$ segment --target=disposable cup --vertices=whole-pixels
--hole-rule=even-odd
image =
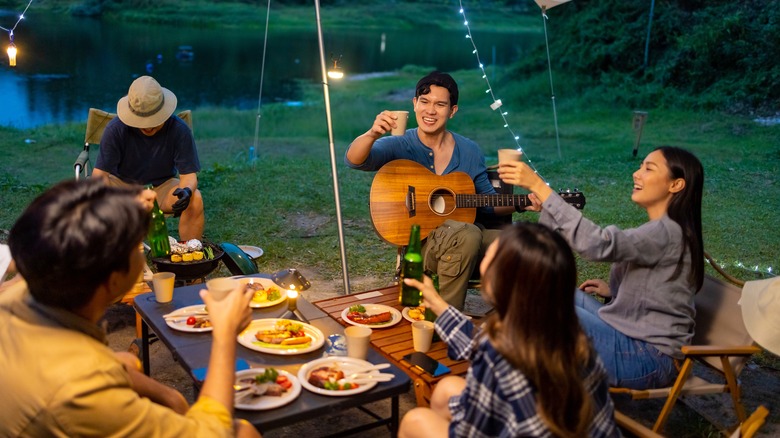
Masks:
[[[407,125],[409,112],[407,111],[389,111],[393,116],[397,117],[395,121],[397,126],[391,130],[391,135],[397,136],[402,135],[406,132]]]
[[[515,161],[520,161],[522,152],[516,149],[498,149],[498,160],[499,164],[506,162]]]
[[[430,321],[415,321],[412,325],[413,346],[414,350],[422,353],[428,352],[431,346],[434,329],[434,323]]]
[[[372,333],[372,329],[360,326],[350,326],[345,329],[345,333],[347,348],[347,356],[354,358],[366,360],[370,342],[370,337]]]
[[[224,277],[222,278],[215,278],[207,281],[206,286],[211,296],[217,300],[222,300],[231,292],[239,287],[240,283],[237,279]]]
[[[155,273],[152,277],[153,289],[156,301],[160,303],[167,303],[172,301],[175,278],[175,274],[170,272],[161,272],[159,273]]]

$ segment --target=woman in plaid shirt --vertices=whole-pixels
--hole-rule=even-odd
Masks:
[[[428,278],[423,283],[407,278],[407,284],[422,289],[424,301],[438,316],[435,324],[437,333],[447,342],[449,356],[456,359],[470,359],[471,365],[466,378],[451,376],[441,380],[433,393],[430,408],[415,408],[406,414],[401,424],[400,437],[431,437],[437,436],[500,437],[534,436],[539,437],[620,437],[614,422],[613,409],[603,366],[580,328],[573,304],[576,285],[576,266],[572,251],[562,237],[545,226],[529,223],[519,223],[506,229],[488,249],[480,266],[484,299],[497,309],[477,331],[470,320],[439,297]]]

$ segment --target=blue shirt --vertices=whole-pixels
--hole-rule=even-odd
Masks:
[[[450,305],[435,321],[436,331],[448,345],[448,353],[451,358],[460,360],[467,359],[471,361],[463,394],[450,398],[449,407],[452,417],[448,435],[462,437],[516,437],[520,436],[547,437],[553,436],[537,412],[534,386],[520,370],[516,369],[495,349],[485,336],[480,334],[472,338],[474,327],[470,320]],[[615,425],[613,404],[608,392],[606,373],[599,359],[594,352],[592,362],[582,371],[583,383],[591,395],[594,405],[594,417],[588,432],[588,437],[619,437],[620,433]]]
[[[137,128],[127,126],[117,117],[109,122],[103,134],[95,167],[111,174],[126,182],[144,185],[151,184],[156,186],[177,175],[195,173],[200,170],[200,164],[192,132],[187,124],[176,116],[171,116],[160,130],[152,136],[146,136]]]
[[[418,163],[435,173],[433,150],[422,143],[417,133],[417,128],[407,130],[403,136],[386,136],[376,140],[371,149],[369,155],[363,163],[357,164],[352,163],[345,157],[344,162],[351,168],[367,171],[376,171],[389,162],[398,159],[407,159]],[[468,174],[474,182],[476,194],[496,194],[495,190],[488,178],[484,157],[479,146],[473,141],[456,133],[452,133],[455,143],[451,159],[442,174],[447,174],[458,171]]]

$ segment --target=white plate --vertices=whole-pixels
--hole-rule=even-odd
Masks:
[[[237,400],[234,405],[235,409],[254,410],[267,410],[276,408],[287,404],[293,401],[301,394],[302,385],[294,375],[286,371],[277,369],[278,373],[287,377],[292,384],[291,388],[287,390],[284,394],[278,397],[274,396],[261,396],[255,397],[247,395],[240,397],[240,393],[236,395]],[[254,376],[265,372],[265,368],[251,368],[253,369],[243,370],[236,373],[235,383],[238,384],[240,379]]]
[[[258,283],[262,285],[265,290],[274,287],[280,291],[280,298],[272,301],[256,301],[252,300],[249,305],[250,307],[257,308],[271,307],[283,302],[287,299],[287,295],[285,291],[271,280],[270,279],[254,277],[236,277],[239,281],[249,283],[249,282]]]
[[[264,253],[263,249],[259,247],[255,246],[242,245],[238,245],[238,249],[239,248],[247,254],[253,260],[258,258],[262,256]]]
[[[212,331],[214,327],[195,328],[186,324],[186,320],[190,314],[205,311],[205,304],[199,304],[180,308],[171,313],[171,317],[181,314],[182,318],[170,318],[166,319],[166,324],[170,327],[174,329],[186,332],[205,332]],[[195,316],[199,318],[203,316]]]
[[[357,389],[343,390],[328,390],[315,386],[307,381],[311,371],[322,366],[337,366],[342,369],[345,375],[352,375],[356,370],[363,369],[372,365],[369,361],[348,357],[328,357],[315,360],[305,364],[299,370],[298,375],[301,385],[310,391],[318,394],[330,396],[348,396],[364,392],[369,390],[376,386],[377,382],[373,382],[359,385]],[[376,374],[380,372],[375,370],[368,373],[372,374]]]
[[[253,320],[247,328],[238,335],[238,342],[242,345],[250,349],[261,352],[278,355],[290,355],[301,354],[317,350],[324,344],[325,337],[322,331],[311,325],[302,322],[294,321],[293,322],[301,324],[306,335],[313,339],[311,343],[307,346],[302,347],[278,348],[267,347],[259,344],[254,334],[259,330],[273,330],[277,322],[283,320],[275,318],[268,319],[263,319]]]
[[[425,319],[416,319],[412,318],[409,314],[409,311],[413,308],[407,307],[405,307],[402,311],[402,315],[404,318],[405,319],[411,322],[421,321]]]
[[[402,317],[400,312],[394,308],[385,305],[377,304],[361,304],[366,309],[366,313],[369,315],[377,314],[390,311],[392,319],[388,322],[377,324],[364,324],[352,321],[347,316],[349,312],[349,307],[345,308],[340,317],[347,323],[358,326],[363,326],[371,328],[384,328],[392,326],[401,321]]]

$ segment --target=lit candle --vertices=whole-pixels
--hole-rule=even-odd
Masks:
[[[294,285],[290,285],[291,288],[287,290],[288,304],[288,310],[292,312],[293,311],[297,310],[297,302],[298,292],[294,290]]]

